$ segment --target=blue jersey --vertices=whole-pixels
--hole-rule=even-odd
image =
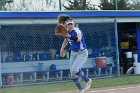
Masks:
[[[72,36],[78,36],[76,35],[81,34],[82,35],[81,42],[77,42],[73,40],[68,39],[70,40],[68,40],[70,44],[70,50],[79,50],[86,49],[87,48],[85,42],[84,37],[80,29],[78,28],[73,28],[75,29],[68,33]]]

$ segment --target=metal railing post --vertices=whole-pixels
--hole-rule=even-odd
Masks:
[[[0,51],[0,87],[2,87],[2,78],[1,65],[1,49]]]

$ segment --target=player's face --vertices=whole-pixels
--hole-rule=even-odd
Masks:
[[[67,23],[67,27],[70,31],[71,30],[74,28],[74,24],[73,23],[69,23],[68,25]]]

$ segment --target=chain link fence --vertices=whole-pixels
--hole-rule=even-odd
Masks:
[[[25,84],[43,82],[51,82],[68,80],[72,79],[70,78],[69,63],[69,59],[70,55],[69,46],[65,49],[66,53],[65,57],[61,58],[59,54],[62,42],[63,42],[63,37],[55,36],[54,33],[54,29],[56,26],[56,24],[16,24],[12,25],[1,25],[0,32],[0,38],[1,60],[1,71],[2,85],[6,85]],[[118,66],[117,45],[117,41],[114,22],[108,22],[106,23],[79,23],[78,26],[81,29],[84,34],[89,53],[89,56],[87,62],[83,67],[82,69],[86,74],[88,76],[92,78],[97,77],[118,75]]]

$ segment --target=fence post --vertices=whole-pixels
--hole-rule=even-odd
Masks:
[[[115,28],[115,32],[116,44],[116,51],[117,63],[117,73],[119,77],[120,75],[120,68],[119,55],[118,42],[118,33],[117,24],[117,20],[115,18],[114,22]]]
[[[140,63],[140,41],[139,43],[140,37],[140,28],[138,26],[137,31],[137,43],[138,55],[138,63]]]
[[[2,78],[1,67],[1,49],[0,51],[0,87],[2,87]]]

